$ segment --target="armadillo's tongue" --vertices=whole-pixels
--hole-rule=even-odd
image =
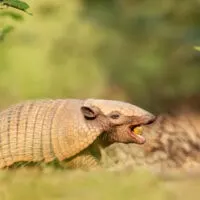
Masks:
[[[135,137],[137,141],[138,144],[143,144],[147,141],[146,140],[143,136],[139,135],[135,135]]]

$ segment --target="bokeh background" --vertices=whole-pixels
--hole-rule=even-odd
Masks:
[[[42,0],[38,1],[26,0],[33,15],[23,14],[23,20],[14,20],[5,16],[0,18],[1,24],[13,24],[15,29],[0,43],[0,105],[5,106],[11,103],[31,98],[103,98],[125,100],[143,107],[156,113],[163,112],[183,103],[199,102],[200,97],[200,53],[193,48],[200,44],[200,2],[196,0],[175,0],[164,0],[160,1],[140,0],[75,0],[66,2],[65,0]],[[12,7],[7,10],[16,11]]]
[[[99,98],[114,99],[131,102],[144,108],[156,114],[163,113],[176,109],[180,106],[190,106],[196,109],[200,107],[200,52],[195,50],[193,46],[200,46],[200,0],[194,0],[112,0],[75,0],[71,1],[61,0],[25,0],[30,6],[29,11],[34,14],[32,16],[12,8],[6,8],[7,11],[12,11],[13,15],[2,14],[5,10],[0,10],[0,27],[11,25],[15,28],[4,37],[0,37],[0,109],[14,103],[28,99],[55,98]],[[182,181],[164,181],[150,173],[129,171],[113,173],[103,172],[97,173],[63,172],[47,170],[43,174],[36,172],[22,172],[16,173],[0,172],[0,199],[18,200],[29,199],[118,199],[174,199],[178,200],[199,199],[199,179]]]

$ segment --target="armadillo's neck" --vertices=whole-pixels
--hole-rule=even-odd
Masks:
[[[103,132],[97,139],[98,140],[96,140],[99,145],[103,148],[105,148],[113,144],[114,142],[108,140],[108,133],[107,132]]]

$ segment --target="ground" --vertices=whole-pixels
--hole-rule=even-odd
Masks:
[[[94,200],[92,199],[98,200],[102,199],[107,200],[130,200],[134,199],[163,200],[183,200],[190,199],[194,200],[200,198],[199,190],[200,178],[185,178],[165,179],[144,170],[134,170],[109,171],[104,170],[87,172],[79,171],[59,170],[57,169],[47,168],[43,171],[22,169],[23,170],[1,171],[0,174],[0,200],[58,200],[66,199],[75,200]]]

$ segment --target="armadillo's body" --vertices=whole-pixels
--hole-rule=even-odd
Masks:
[[[37,162],[41,161],[48,162],[52,161],[56,158],[61,161],[67,158],[71,158],[75,155],[86,149],[104,130],[103,129],[107,125],[104,123],[97,123],[90,120],[86,124],[86,120],[82,114],[80,109],[84,104],[84,100],[75,100],[77,99],[66,100],[59,99],[61,100],[45,100],[29,101],[12,106],[0,113],[0,168],[3,168],[7,166],[11,166],[13,163],[25,161],[26,162]]]
[[[40,101],[32,101],[16,105],[0,113],[0,140],[1,144],[0,153],[0,168],[7,166],[19,161],[39,161],[43,160],[47,162],[51,161],[57,158],[61,160],[72,156],[84,148],[84,146],[88,146],[88,144],[92,143],[96,135],[92,133],[89,129],[83,132],[87,128],[82,121],[83,119],[79,112],[81,100],[65,101],[67,100],[42,100]],[[77,121],[78,120],[81,126],[74,127],[73,121]],[[83,136],[80,134],[86,134]],[[83,141],[78,141],[80,139]]]

